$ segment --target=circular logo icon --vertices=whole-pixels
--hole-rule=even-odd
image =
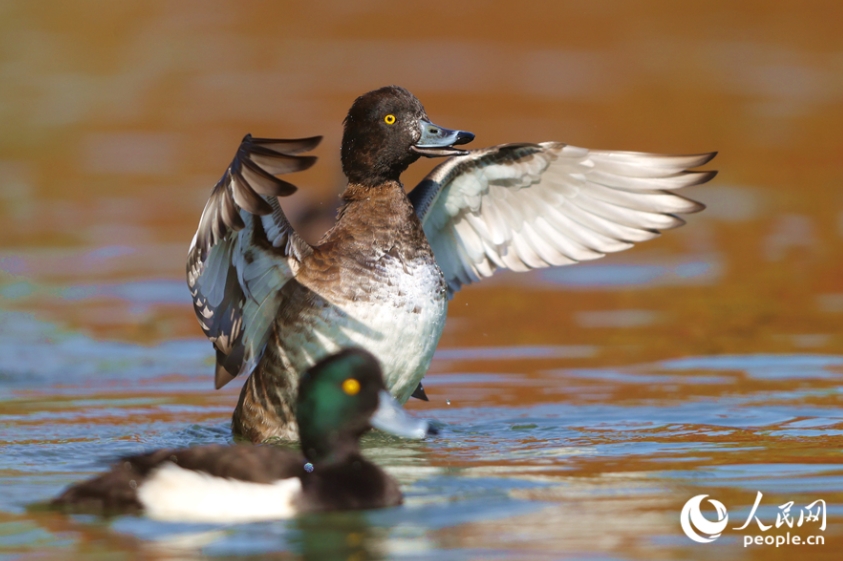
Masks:
[[[716,522],[711,521],[704,517],[700,507],[701,503],[708,495],[702,494],[691,498],[685,503],[680,516],[681,527],[686,535],[692,540],[699,543],[710,543],[719,537],[728,524],[728,514],[725,506],[719,501],[712,499],[707,500],[716,510],[718,518]]]

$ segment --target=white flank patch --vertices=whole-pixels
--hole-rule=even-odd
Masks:
[[[420,290],[418,297],[413,298],[408,306],[398,307],[388,301],[379,301],[342,304],[342,312],[371,329],[370,333],[363,333],[349,328],[343,329],[345,341],[334,335],[334,341],[342,341],[341,346],[360,346],[375,355],[381,363],[386,384],[393,396],[402,404],[407,401],[428,368],[443,329],[447,308],[446,301],[436,301]],[[338,318],[337,324],[342,326],[342,320]],[[418,308],[418,313],[413,313],[413,308]],[[405,284],[401,287],[410,291]],[[412,302],[419,303],[413,307]]]
[[[138,489],[138,497],[148,516],[155,519],[171,521],[233,523],[286,518],[295,514],[294,500],[301,492],[301,481],[297,478],[279,480],[271,484],[262,484],[215,477],[205,473],[181,468],[170,461],[158,467]]]

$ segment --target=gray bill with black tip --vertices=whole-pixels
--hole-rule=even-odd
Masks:
[[[419,439],[423,438],[429,433],[429,426],[427,421],[416,419],[407,414],[394,398],[385,390],[380,390],[378,407],[370,421],[371,426],[378,429],[401,437]]]
[[[420,137],[418,141],[412,148],[415,152],[428,157],[437,157],[444,156],[463,155],[469,153],[465,150],[459,149],[452,147],[456,145],[466,144],[474,139],[474,134],[466,131],[457,130],[453,130],[438,126],[425,119],[419,119]]]

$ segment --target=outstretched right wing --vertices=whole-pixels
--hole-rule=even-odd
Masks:
[[[294,276],[304,256],[313,249],[296,234],[275,197],[291,195],[296,186],[274,176],[305,170],[315,163],[317,157],[297,155],[316,148],[322,137],[298,139],[259,139],[246,135],[229,167],[210,195],[188,253],[187,282],[193,298],[194,310],[205,334],[216,348],[216,365],[215,386],[219,389],[238,375],[250,373],[262,355],[272,323],[278,310],[280,289]]]
[[[716,154],[671,155],[583,149],[557,142],[500,145],[469,152],[465,155],[451,157],[434,169],[409,195],[448,285],[451,297],[463,285],[489,277],[499,268],[521,271],[580,262],[630,248],[635,243],[655,238],[661,231],[683,225],[684,221],[675,215],[700,211],[705,206],[674,193],[678,189],[707,182],[716,175],[716,171],[689,171],[710,161]]]

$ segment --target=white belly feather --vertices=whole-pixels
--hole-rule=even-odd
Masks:
[[[438,269],[423,263],[394,267],[389,272],[390,282],[371,283],[378,288],[376,292],[360,300],[348,299],[328,301],[308,311],[309,317],[292,328],[279,327],[285,361],[297,372],[303,371],[320,359],[345,347],[359,346],[374,354],[381,362],[387,387],[402,404],[410,397],[428,368],[444,327],[447,311],[447,304]],[[311,289],[318,295],[318,289]]]
[[[301,480],[295,477],[265,484],[228,479],[212,476],[206,473],[182,468],[170,462],[166,462],[156,469],[137,491],[138,498],[148,516],[160,520],[192,522],[233,523],[286,518],[296,514],[295,502],[301,493]]]
[[[361,346],[374,354],[382,364],[386,383],[392,394],[402,403],[406,402],[427,370],[433,356],[444,326],[447,303],[429,301],[409,308],[395,306],[388,302],[370,302],[343,306],[343,310],[348,316],[366,324],[372,330],[368,333],[349,328],[343,329],[348,344]]]

